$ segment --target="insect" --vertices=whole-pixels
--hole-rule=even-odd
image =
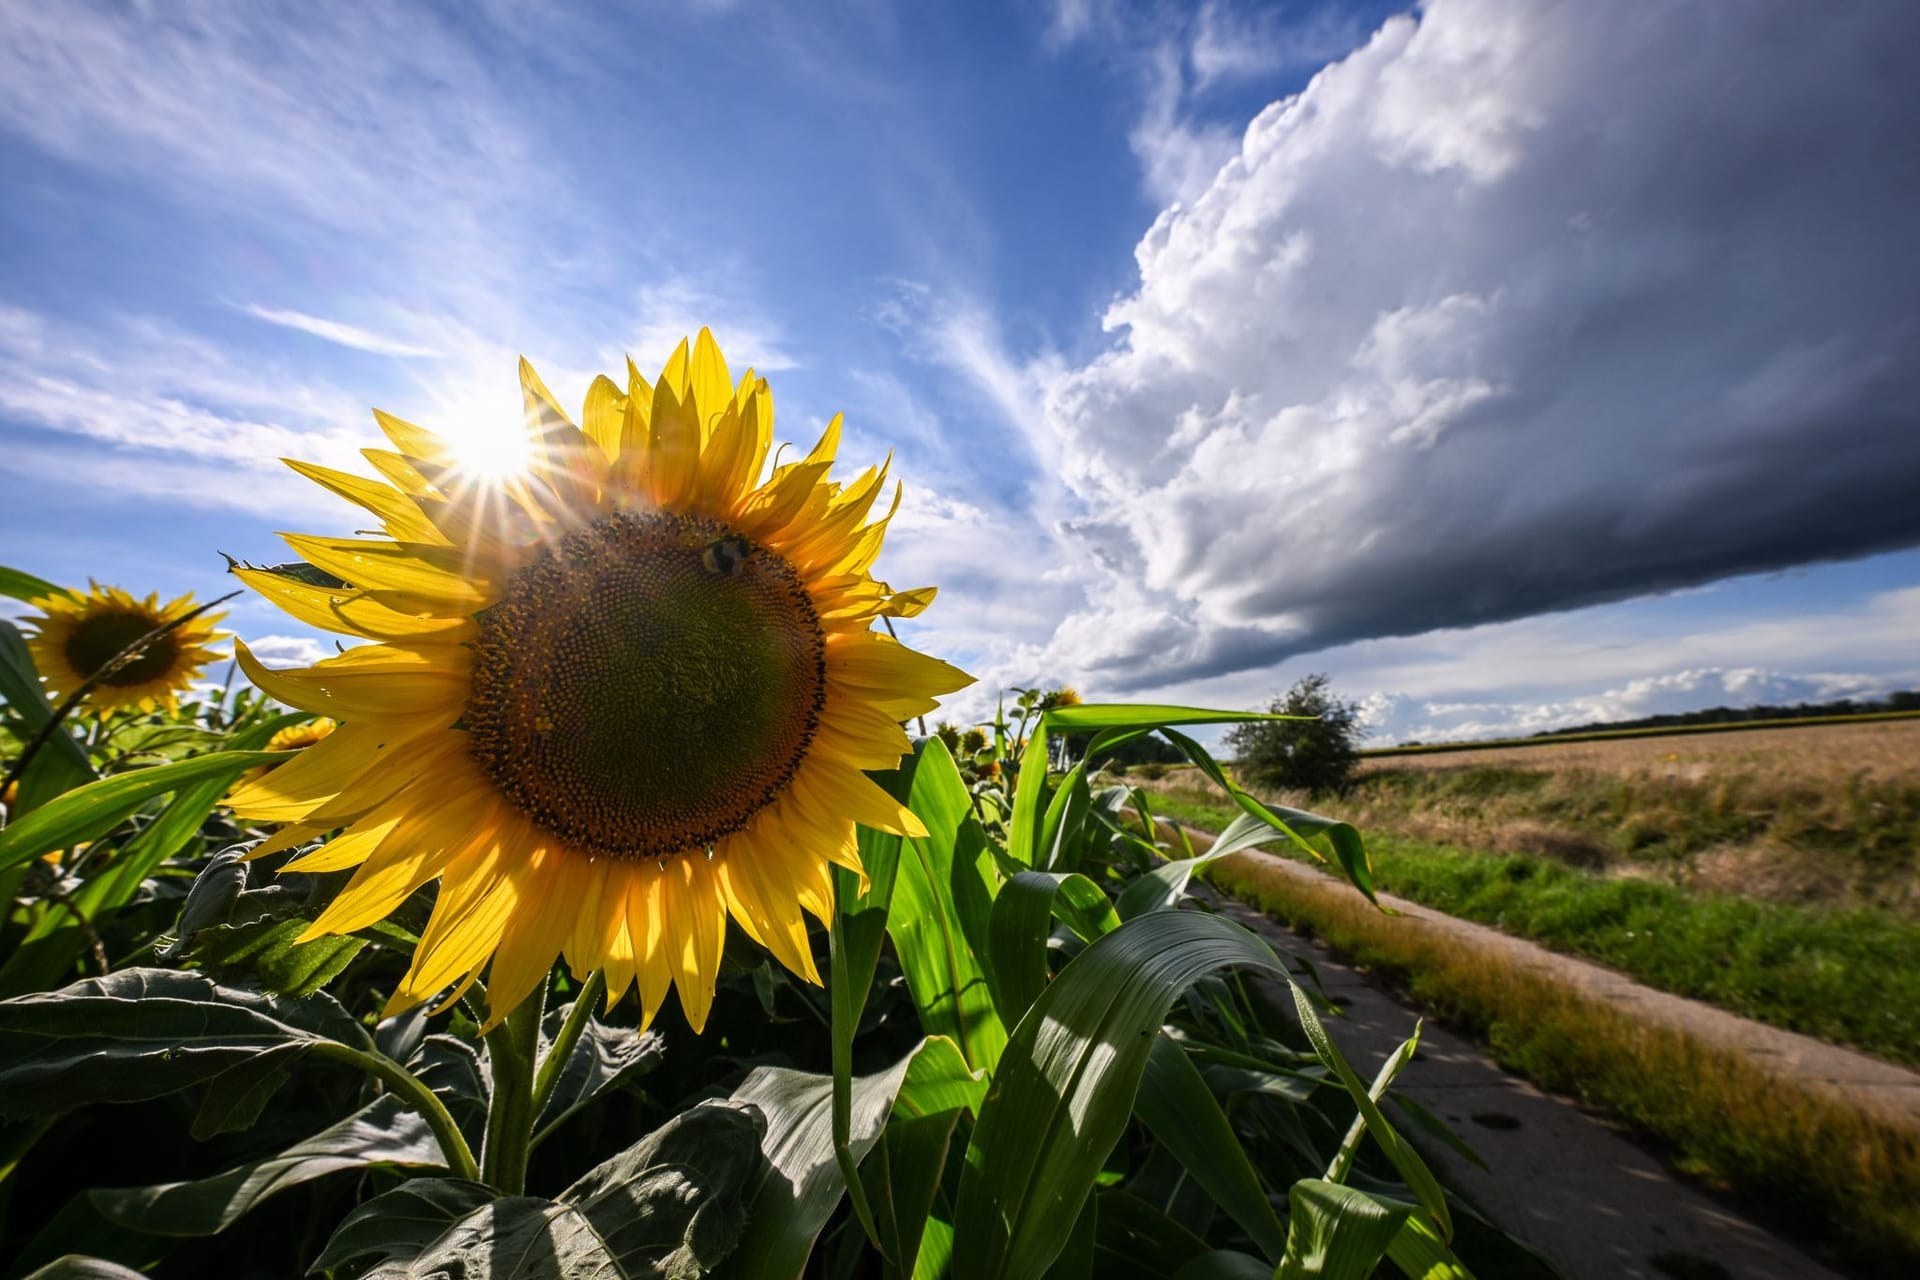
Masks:
[[[701,561],[707,571],[723,577],[732,577],[737,575],[753,552],[753,544],[743,536],[736,534],[729,534],[706,544],[701,550]]]

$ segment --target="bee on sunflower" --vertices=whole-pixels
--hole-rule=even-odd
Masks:
[[[934,589],[895,592],[871,575],[891,514],[869,521],[888,472],[872,467],[844,486],[829,479],[842,429],[837,415],[809,454],[766,471],[774,416],[769,384],[750,371],[736,383],[707,330],[690,348],[683,342],[651,384],[629,362],[627,388],[596,378],[577,428],[523,360],[528,452],[524,472],[489,483],[467,473],[447,440],[385,414],[375,414],[394,449],[365,451],[385,485],[300,461],[289,465],[380,519],[385,538],[284,537],[300,558],[346,585],[331,588],[248,567],[234,572],[299,620],[370,641],[305,669],[270,671],[237,644],[242,669],[271,697],[340,722],[331,735],[229,797],[240,818],[288,824],[257,852],[283,850],[345,828],[287,870],[357,870],[307,936],[362,929],[438,876],[438,902],[388,1013],[487,975],[492,1020],[515,1008],[562,956],[576,975],[604,971],[610,1003],[634,985],[649,1023],[672,987],[696,1032],[710,1010],[728,917],[794,972],[817,984],[805,916],[827,921],[833,908],[830,865],[861,870],[854,825],[922,836],[921,822],[867,777],[911,750],[902,725],[972,678],[873,629],[875,621],[923,611]]]
[[[139,600],[126,591],[92,582],[86,594],[46,596],[31,602],[41,613],[23,620],[35,630],[26,640],[35,665],[55,699],[70,695],[109,666],[114,658],[141,638],[196,611],[191,593],[162,605],[156,592]],[[225,614],[199,614],[155,637],[141,652],[100,679],[86,695],[93,708],[104,713],[124,708],[172,710],[178,693],[188,690],[201,668],[224,655],[208,647],[226,637],[214,629]]]

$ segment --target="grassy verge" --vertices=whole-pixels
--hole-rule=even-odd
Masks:
[[[1368,843],[1378,886],[1424,905],[1610,965],[1657,989],[1708,1001],[1758,1021],[1856,1047],[1893,1061],[1920,1066],[1920,924],[1879,909],[1833,910],[1689,891],[1643,879],[1602,877],[1537,856],[1492,854],[1394,837],[1370,836]],[[1232,810],[1171,798],[1159,805],[1168,816],[1214,832],[1231,820]]]
[[[1421,1003],[1485,1039],[1500,1062],[1549,1088],[1577,1095],[1669,1144],[1680,1165],[1765,1207],[1772,1217],[1807,1237],[1832,1241],[1855,1261],[1893,1275],[1911,1275],[1920,1263],[1920,1134],[1760,1071],[1743,1057],[1708,1048],[1675,1030],[1645,1025],[1588,996],[1421,933],[1399,928],[1340,882],[1300,886],[1259,855],[1240,855],[1212,865],[1208,874],[1213,883],[1322,938],[1334,949],[1407,988]]]

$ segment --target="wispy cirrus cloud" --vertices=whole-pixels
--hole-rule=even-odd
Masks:
[[[433,348],[391,338],[364,328],[295,311],[248,304],[242,308],[247,314],[267,323],[299,331],[342,346],[375,354],[403,358],[433,358],[444,354]]]

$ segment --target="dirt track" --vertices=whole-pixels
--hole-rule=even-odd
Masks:
[[[1429,1023],[1419,1061],[1402,1079],[1407,1092],[1446,1118],[1492,1166],[1489,1175],[1430,1141],[1429,1154],[1490,1217],[1551,1256],[1577,1278],[1669,1275],[1652,1261],[1678,1254],[1716,1260],[1734,1276],[1768,1280],[1836,1274],[1742,1215],[1680,1180],[1650,1155],[1576,1105],[1504,1072],[1466,1039]],[[1890,1125],[1920,1127],[1920,1074],[1804,1036],[1752,1022],[1708,1005],[1646,988],[1612,971],[1385,894],[1381,900],[1402,912],[1401,927],[1438,933],[1446,946],[1563,983],[1653,1023],[1673,1027],[1709,1046],[1741,1054],[1773,1074],[1882,1112]],[[1341,1046],[1375,1066],[1410,1033],[1418,1014],[1385,988],[1332,956],[1323,946],[1241,903],[1215,898],[1222,910],[1282,948],[1310,958],[1349,1016],[1334,1027]],[[1325,889],[1329,877],[1297,862],[1255,853],[1246,855],[1311,889]]]

